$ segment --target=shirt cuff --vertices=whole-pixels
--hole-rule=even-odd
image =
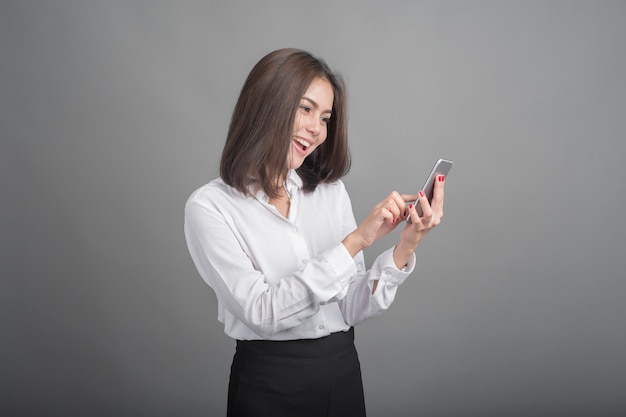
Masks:
[[[414,253],[410,256],[404,268],[398,269],[393,258],[394,247],[382,253],[378,259],[378,267],[380,271],[378,275],[378,279],[382,280],[392,285],[397,286],[401,285],[414,270],[416,263],[416,257]]]

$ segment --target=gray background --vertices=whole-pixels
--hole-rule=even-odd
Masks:
[[[625,252],[625,176],[621,161],[626,153],[626,1],[315,1],[212,2],[204,1],[0,1],[0,158],[1,326],[1,414],[15,416],[223,416],[228,374],[234,346],[218,322],[215,297],[196,272],[186,250],[182,230],[183,204],[192,190],[214,177],[233,105],[247,73],[258,59],[273,49],[294,45],[321,55],[345,77],[349,88],[353,169],[345,179],[359,220],[392,189],[414,193],[438,156],[456,161],[447,183],[446,220],[419,249],[419,265],[387,313],[357,328],[369,416],[625,415],[626,411]],[[368,262],[397,238],[397,233],[366,252]]]

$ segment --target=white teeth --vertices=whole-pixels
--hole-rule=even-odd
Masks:
[[[300,138],[295,138],[295,141],[302,145],[306,148],[308,148],[310,145],[310,143]]]

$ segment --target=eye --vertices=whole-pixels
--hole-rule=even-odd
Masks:
[[[312,110],[311,109],[310,107],[305,105],[301,105],[300,108],[303,112],[308,113]]]
[[[328,124],[329,123],[331,118],[329,116],[325,116],[321,118],[321,119],[324,124]]]

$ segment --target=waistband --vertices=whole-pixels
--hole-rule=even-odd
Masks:
[[[251,340],[247,341],[237,340],[237,353],[248,353],[266,356],[297,357],[303,358],[310,357],[325,357],[332,356],[354,347],[354,329],[352,326],[348,331],[342,332],[337,332],[321,338],[315,339],[302,339],[281,341],[263,340]]]

